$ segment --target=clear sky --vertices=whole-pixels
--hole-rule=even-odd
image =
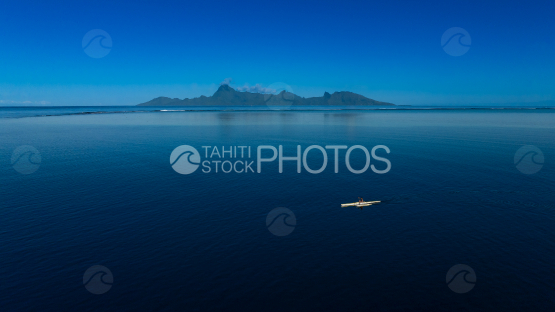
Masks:
[[[232,87],[261,85],[267,87],[276,82],[286,83],[300,96],[321,96],[324,91],[352,91],[378,100],[402,104],[460,104],[527,102],[555,100],[555,1],[330,1],[179,1],[171,2],[149,1],[96,1],[50,1],[56,5],[38,1],[4,1],[0,6],[0,105],[133,105],[161,96],[184,98],[212,94],[224,79],[232,78]],[[452,27],[462,27],[471,37],[470,47],[464,55],[452,56],[442,48],[442,34]],[[90,57],[83,47],[83,36],[93,29],[103,29],[112,39],[108,55],[98,58]]]

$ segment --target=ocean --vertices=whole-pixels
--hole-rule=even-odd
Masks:
[[[492,311],[553,310],[555,306],[555,109],[450,109],[295,110],[96,107],[36,108],[0,108],[0,310],[5,311],[224,311],[309,311]],[[171,152],[184,145],[194,148],[199,155],[173,157]],[[340,205],[355,202],[360,198],[381,203],[359,209]],[[300,145],[299,159],[284,159],[280,174],[279,157],[272,161],[273,147],[278,153],[281,145],[284,157],[295,157]],[[352,146],[348,165],[345,155]],[[261,172],[257,172],[259,148]],[[336,157],[331,146],[339,146]]]

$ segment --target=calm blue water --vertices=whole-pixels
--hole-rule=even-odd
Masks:
[[[288,106],[224,106],[169,106],[165,107],[161,106],[85,106],[74,106],[68,107],[48,106],[42,107],[0,107],[0,118],[44,117],[55,116],[80,115],[96,114],[139,113],[157,112],[161,113],[174,112],[199,111],[255,111],[292,110],[298,111],[299,110],[322,110],[367,110],[390,109],[410,109],[413,107],[407,106],[398,106],[394,107],[388,106]],[[419,109],[425,107],[414,107]],[[548,110],[553,108],[544,108]]]
[[[273,111],[277,110],[284,111],[354,111],[379,110],[486,110],[497,110],[501,109],[514,110],[554,110],[555,107],[550,106],[534,108],[525,106],[519,107],[485,107],[481,106],[473,107],[460,107],[452,106],[448,107],[428,106],[410,106],[405,106],[270,106],[176,106],[101,106],[81,106],[61,107],[57,106],[31,107],[0,107],[0,118],[48,117],[55,116],[104,114],[146,113],[159,112],[157,113],[216,111]]]
[[[555,287],[555,110],[402,110],[286,112],[274,111],[222,112],[153,112],[13,118],[43,114],[39,111],[10,109],[0,111],[0,305],[2,311],[115,311],[128,310],[207,311],[230,310],[253,311],[313,310],[370,311],[490,311],[553,310]],[[348,172],[341,157],[338,174],[333,172],[333,153],[328,151],[328,167],[321,174],[297,173],[295,161],[287,161],[280,175],[277,161],[263,164],[263,173],[203,173],[199,170],[189,175],[180,175],[171,168],[169,158],[175,147],[186,144],[196,147],[204,159],[203,146],[234,146],[283,145],[287,155],[293,156],[297,145],[341,145],[388,146],[391,154],[380,153],[392,162],[392,171],[382,175],[369,171],[359,175]],[[93,265],[105,265],[113,274],[113,287],[102,295],[91,294],[83,284],[83,273]],[[293,210],[297,221],[293,232],[286,236],[274,236],[266,227],[266,215],[277,206]],[[33,145],[41,154],[39,170],[24,176],[11,167],[12,152],[20,145]],[[466,264],[476,272],[475,288],[461,295],[452,291],[446,283],[446,273],[455,264]],[[546,160],[536,174],[523,174],[515,167],[514,154],[524,145],[538,146]],[[356,201],[358,196],[383,203],[362,209],[340,208],[340,204]],[[351,154],[351,165],[359,169],[364,165],[363,152]],[[323,156],[313,151],[308,158],[313,170],[318,168]],[[68,112],[63,108],[49,115],[62,115]],[[383,162],[371,162],[382,169]]]

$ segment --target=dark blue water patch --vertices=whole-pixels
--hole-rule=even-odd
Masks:
[[[62,119],[57,123],[12,123],[1,132],[0,227],[0,277],[0,301],[7,310],[284,310],[454,310],[520,310],[530,307],[538,311],[553,308],[552,294],[555,283],[551,266],[555,257],[553,197],[555,167],[552,125],[539,118],[540,127],[504,127],[513,120],[511,116],[476,113],[488,126],[454,124],[445,127],[444,118],[460,118],[441,114],[423,117],[438,122],[425,125],[412,123],[419,115],[400,115],[399,123],[384,127],[366,127],[367,122],[378,122],[377,117],[349,118],[308,113],[303,119],[329,118],[334,122],[304,125],[297,123],[299,116],[283,115],[277,124],[263,113],[223,115],[215,125],[208,114],[195,115],[200,126],[159,121],[151,126],[138,119],[123,125],[98,123],[98,116],[87,116],[79,124]],[[363,145],[370,148],[381,143],[390,148],[391,171],[382,175],[369,171],[359,175],[350,173],[341,161],[340,173],[334,173],[330,162],[322,174],[297,173],[295,161],[286,162],[280,175],[277,162],[266,164],[262,173],[219,173],[179,175],[170,167],[169,156],[174,148],[185,143],[196,147],[203,153],[202,146],[261,145],[283,145],[287,154],[294,154],[296,145]],[[42,153],[41,168],[31,175],[20,175],[10,165],[12,149],[22,144],[32,145]],[[520,173],[514,166],[513,155],[524,144],[539,146],[546,158],[543,168],[533,176]],[[82,284],[83,272],[97,263],[108,267],[114,275],[113,287],[103,295],[92,295]],[[449,268],[462,262],[475,270],[478,282],[470,292],[461,295],[450,290],[444,279]],[[293,211],[298,222],[292,234],[282,237],[272,235],[266,227],[266,215],[275,207],[286,207]],[[355,201],[360,196],[383,203],[362,209],[340,208],[340,204]],[[309,153],[309,162],[316,168],[323,158],[317,153]],[[353,153],[353,166],[359,168],[364,163],[363,154]],[[269,118],[266,125],[257,122]]]

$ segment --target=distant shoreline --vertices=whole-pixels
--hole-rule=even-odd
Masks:
[[[518,111],[522,112],[543,111],[554,111],[555,107],[441,107],[395,106],[391,107],[379,106],[337,107],[306,106],[300,107],[290,107],[285,109],[281,109],[266,107],[249,107],[245,106],[235,107],[210,106],[202,107],[186,106],[182,107],[174,106],[170,106],[162,108],[158,107],[146,107],[139,109],[135,106],[108,106],[102,107],[98,106],[92,107],[79,106],[65,107],[0,107],[0,120],[36,117],[50,117],[73,116],[98,115],[129,114],[152,113],[266,113],[319,113],[340,114],[342,113],[353,114],[396,112],[435,112],[448,112],[446,111],[454,112],[458,111],[465,112],[503,112]]]
[[[190,99],[186,98],[182,100],[177,98],[159,97],[147,102],[136,105],[139,106],[255,106],[253,107],[262,106],[276,107],[285,106],[395,106],[395,104],[377,101],[355,93],[346,91],[330,93],[326,92],[320,97],[303,98],[285,90],[271,94],[254,93],[238,91],[225,84],[220,86],[213,95],[208,97],[204,96]]]

